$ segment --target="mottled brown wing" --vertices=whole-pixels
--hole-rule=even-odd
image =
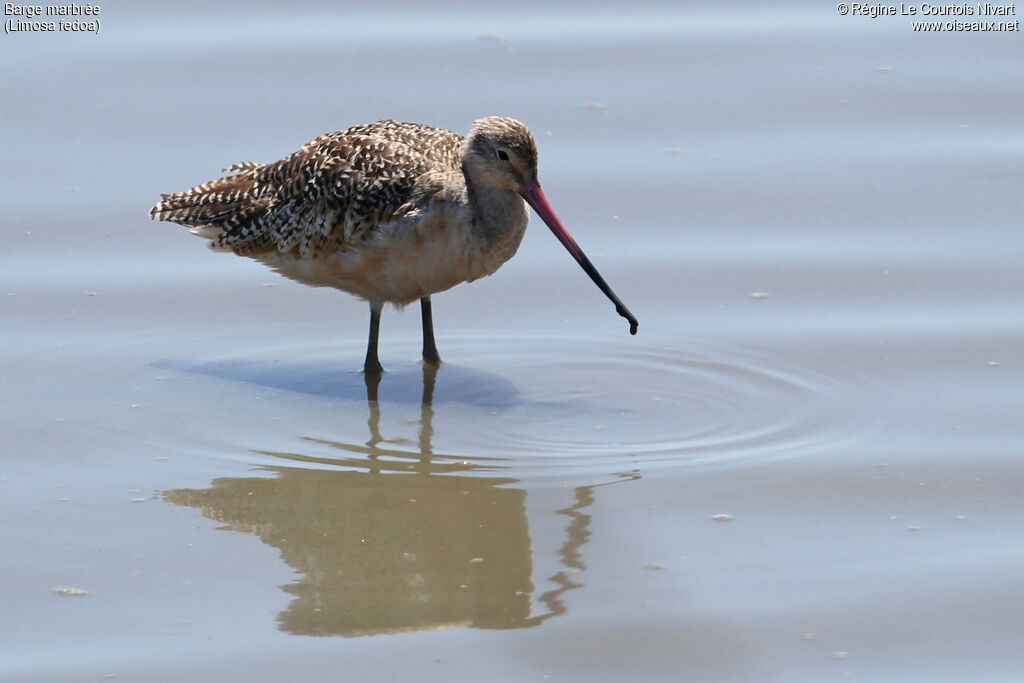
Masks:
[[[395,141],[416,150],[432,163],[437,170],[452,171],[459,171],[461,164],[461,149],[464,142],[464,136],[448,130],[417,123],[398,122],[387,119],[371,124],[366,124],[352,127],[345,131],[345,135],[361,135]]]
[[[292,251],[307,257],[347,248],[379,225],[414,208],[418,200],[426,197],[421,179],[458,169],[462,136],[420,124],[402,124],[387,120],[317,137],[292,155],[272,164],[239,163],[227,170],[241,172],[193,188],[185,192],[167,195],[151,212],[154,218],[173,221],[192,227],[196,233],[212,239],[214,248],[250,255],[271,250]]]

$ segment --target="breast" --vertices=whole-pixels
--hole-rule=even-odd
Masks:
[[[492,274],[515,254],[525,232],[527,214],[496,235],[481,234],[457,211],[437,211],[407,216],[380,226],[357,246],[314,258],[302,257],[295,251],[286,253],[274,252],[253,256],[288,278],[316,287],[333,287],[369,301],[403,306],[425,296],[446,290],[462,282],[467,282]]]

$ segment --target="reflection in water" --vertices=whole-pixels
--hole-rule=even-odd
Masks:
[[[227,529],[252,533],[281,552],[283,559],[304,576],[283,589],[296,597],[279,618],[280,628],[294,634],[355,636],[454,627],[505,629],[534,626],[567,610],[562,595],[582,585],[569,578],[585,568],[580,551],[588,539],[590,516],[582,512],[593,503],[595,485],[576,488],[574,503],[558,513],[570,517],[560,555],[563,568],[549,579],[555,586],[537,598],[547,611],[533,615],[533,568],[525,489],[514,488],[515,478],[484,475],[480,465],[433,453],[433,391],[437,367],[425,366],[417,452],[396,447],[405,441],[385,439],[380,430],[380,405],[376,399],[379,379],[367,381],[369,439],[363,445],[308,439],[342,452],[342,458],[309,457],[298,453],[260,452],[293,461],[312,462],[343,469],[264,467],[274,477],[222,478],[203,490],[178,489],[165,492],[167,501],[201,509],[205,516],[225,523]]]
[[[218,479],[209,490],[170,490],[165,497],[174,503],[201,508],[204,515],[227,524],[230,529],[255,533],[267,544],[279,548],[285,561],[304,576],[283,589],[297,598],[279,618],[281,629],[297,634],[350,636],[456,626],[511,628],[530,624],[531,566],[523,490],[499,488],[512,480],[394,473],[315,470],[269,467],[276,477]]]

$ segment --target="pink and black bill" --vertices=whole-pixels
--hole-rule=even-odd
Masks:
[[[594,282],[615,305],[617,313],[630,323],[630,334],[635,335],[638,329],[638,321],[608,285],[561,222],[551,206],[538,183],[532,182],[520,188],[520,194],[541,218]]]

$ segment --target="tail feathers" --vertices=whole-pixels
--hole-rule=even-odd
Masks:
[[[210,247],[216,251],[233,251],[240,254],[248,254],[260,251],[266,246],[266,235],[251,228],[267,213],[270,202],[269,197],[264,196],[250,200],[249,204],[233,211],[230,215],[217,222],[208,222],[198,225],[190,226],[190,233],[211,241]]]
[[[205,239],[212,240],[217,240],[223,232],[224,228],[220,226],[208,225],[199,226],[190,228],[190,233]]]
[[[194,233],[212,239],[211,231],[218,231],[242,213],[251,218],[254,210],[265,211],[268,199],[261,196],[260,186],[255,175],[264,165],[253,162],[243,162],[224,170],[236,174],[201,184],[183,192],[162,194],[162,200],[150,210],[151,219],[174,222],[192,228]]]

